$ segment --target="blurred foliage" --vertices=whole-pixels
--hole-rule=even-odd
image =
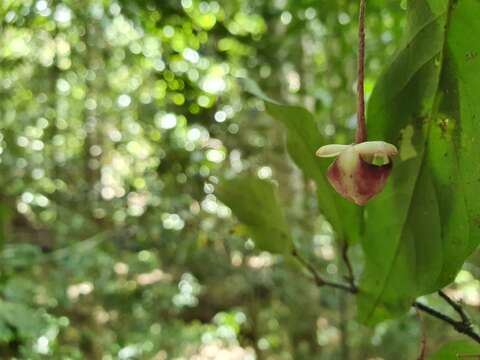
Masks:
[[[356,323],[353,299],[329,289],[318,290],[306,276],[279,256],[261,251],[213,193],[221,178],[244,172],[262,179],[276,179],[281,203],[289,205],[287,221],[302,254],[332,277],[341,279],[339,252],[330,225],[319,214],[314,186],[287,160],[282,127],[263,114],[264,103],[243,91],[237,79],[251,77],[270,95],[283,101],[301,104],[313,112],[322,136],[332,142],[346,142],[351,136],[355,118],[356,2],[299,0],[220,0],[216,1],[178,0],[5,0],[0,3],[0,199],[0,359],[370,359],[413,359],[419,352],[420,327],[414,313],[397,322],[383,322],[371,330]],[[405,23],[405,5],[393,0],[371,0],[368,6],[366,91],[370,94],[382,68],[397,48]],[[478,268],[473,261],[467,264],[451,290],[472,307],[480,304]],[[430,349],[435,349],[457,334],[427,318]],[[351,250],[356,269],[361,264],[358,246]],[[448,311],[437,299],[430,300],[433,305]]]
[[[455,341],[457,342],[452,342],[444,346],[427,359],[432,360],[447,360],[457,358],[473,358],[478,357],[480,348],[477,344],[473,344],[467,341]]]

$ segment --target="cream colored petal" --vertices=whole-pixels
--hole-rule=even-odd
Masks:
[[[392,157],[398,154],[397,148],[393,145],[389,143],[382,141],[370,141],[354,145],[354,149],[363,157],[367,156],[385,156]]]
[[[345,150],[351,146],[351,145],[334,144],[330,144],[321,147],[317,150],[316,155],[316,156],[321,157],[333,157],[338,155]]]
[[[360,165],[360,159],[358,153],[354,150],[354,146],[349,146],[346,150],[341,153],[336,161],[340,170],[340,173],[342,177],[343,185],[345,189],[348,194],[354,194],[356,191],[356,180],[355,175]]]

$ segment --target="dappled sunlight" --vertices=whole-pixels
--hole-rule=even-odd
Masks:
[[[78,299],[79,299],[80,296],[89,295],[94,289],[94,285],[90,282],[84,282],[76,284],[75,284],[68,286],[67,290],[67,294],[70,299],[74,301]]]
[[[137,275],[136,280],[140,286],[145,286],[154,284],[158,282],[169,282],[172,280],[172,276],[168,274],[165,273],[159,269],[156,269],[148,273],[144,273]]]
[[[365,24],[367,37],[364,88],[369,107],[367,122],[370,140],[392,142],[400,151],[384,193],[363,210],[342,200],[329,186],[324,174],[329,164],[316,158],[315,151],[326,144],[351,144],[359,116],[357,112],[358,2],[274,0],[5,0],[0,3],[0,359],[185,360],[390,360],[417,359],[422,339],[426,336],[428,357],[453,338],[475,339],[480,307],[478,252],[464,262],[476,244],[480,222],[475,187],[480,176],[475,165],[476,134],[478,66],[477,23],[469,17],[479,12],[478,3],[460,0],[447,10],[444,1],[368,1]],[[420,294],[416,305],[453,317],[449,324],[410,307]],[[383,157],[376,148],[366,155],[372,163]],[[434,293],[441,285],[450,303]],[[463,315],[452,303],[466,309]],[[466,316],[474,325],[462,322]]]
[[[197,353],[188,358],[191,360],[254,360],[255,358],[253,351],[250,349],[246,349],[236,346],[225,346],[221,344],[210,344],[202,346]],[[182,358],[177,358],[179,360]]]

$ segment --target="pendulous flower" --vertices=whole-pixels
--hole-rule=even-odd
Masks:
[[[327,173],[327,177],[330,183],[339,194],[358,205],[365,205],[370,199],[383,190],[392,169],[392,160],[394,156],[398,154],[397,148],[392,144],[381,141],[369,141],[356,144],[347,145],[333,144],[327,145],[320,147],[315,154],[320,157],[333,157],[337,156],[337,158],[329,167]]]

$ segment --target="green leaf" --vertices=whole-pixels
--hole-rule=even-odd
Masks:
[[[274,184],[269,181],[263,180],[253,177],[244,176],[228,180],[224,180],[217,189],[216,194],[221,201],[231,208],[240,221],[246,225],[259,249],[274,253],[287,254],[292,246],[292,240],[290,230],[285,218],[281,205],[276,196]]]
[[[25,304],[5,301],[0,301],[0,319],[7,323],[12,327],[16,329],[21,337],[33,337],[38,335],[44,325],[44,322],[38,313],[33,309]]]
[[[0,342],[6,343],[14,338],[14,335],[12,330],[9,326],[5,321],[0,321]]]
[[[329,162],[319,159],[315,154],[316,150],[326,143],[319,132],[312,114],[302,107],[285,105],[279,103],[265,95],[253,81],[246,81],[245,86],[252,94],[265,101],[267,111],[270,116],[283,124],[287,133],[287,149],[292,159],[305,175],[315,181],[317,188],[317,195],[319,207],[322,213],[330,223],[341,241],[346,241],[351,244],[359,240],[361,227],[361,208],[349,202],[336,193],[327,180],[325,175]]]
[[[44,257],[39,247],[34,245],[28,244],[11,244],[5,246],[3,250],[0,254],[0,260],[6,267],[13,268],[16,270],[25,268],[29,268],[41,262]]]
[[[366,265],[361,285],[362,292],[358,299],[360,321],[370,324],[404,313],[416,297],[433,292],[451,282],[467,257],[474,251],[480,238],[480,195],[477,190],[480,177],[480,168],[476,158],[480,141],[480,129],[475,124],[480,113],[480,103],[474,98],[480,91],[480,60],[473,56],[480,51],[480,44],[476,40],[480,34],[480,23],[474,19],[480,10],[479,2],[461,1],[455,4],[446,0],[410,1],[407,40],[389,67],[379,80],[370,100],[368,112],[369,135],[372,139],[380,139],[400,145],[400,155],[385,191],[366,208],[366,234],[362,243],[365,254]]]
[[[470,341],[454,341],[456,342],[451,342],[445,345],[439,350],[430,356],[427,360],[445,360],[468,359],[475,359],[475,356],[480,359],[480,345],[474,343]]]

